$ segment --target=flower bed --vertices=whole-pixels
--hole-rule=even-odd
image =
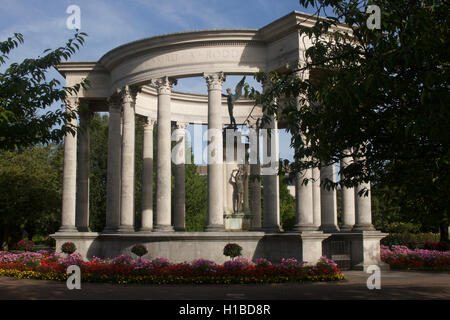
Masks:
[[[103,259],[95,258],[90,261],[83,261],[78,253],[62,256],[58,254],[47,252],[33,253],[29,252],[17,254],[0,251],[0,275],[20,278],[54,280],[64,281],[70,276],[66,272],[68,265],[80,265],[82,282],[100,282],[124,284],[130,283],[149,284],[228,284],[271,283],[342,280],[344,276],[333,261],[323,257],[315,266],[307,266],[293,259],[284,259],[281,263],[276,265],[265,259],[259,259],[255,262],[242,258],[237,258],[220,265],[208,260],[200,259],[195,260],[190,263],[180,263],[174,264],[164,258],[157,258],[152,261],[140,258],[133,260],[130,256],[122,255],[112,259]]]
[[[450,251],[442,251],[418,249],[411,250],[405,246],[400,246],[394,245],[390,248],[381,244],[381,249],[380,254],[382,261],[388,263],[392,269],[397,269],[420,270],[450,271]]]

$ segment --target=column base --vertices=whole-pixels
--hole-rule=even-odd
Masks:
[[[343,225],[339,227],[341,233],[342,232],[351,232],[353,228],[353,225]]]
[[[358,232],[361,231],[374,231],[376,230],[374,226],[371,224],[355,224],[351,230],[352,231]]]
[[[153,232],[173,232],[174,230],[173,226],[169,225],[155,225],[153,229]]]
[[[299,225],[294,225],[293,230],[295,232],[312,231],[318,231],[318,228],[312,224],[297,224]]]
[[[138,232],[141,233],[150,233],[154,230],[151,228],[147,228],[148,227],[144,228],[140,228]]]
[[[61,226],[58,231],[59,232],[79,232],[77,228],[74,226]]]
[[[132,226],[119,226],[119,228],[117,230],[118,233],[134,233],[135,231],[134,227]]]
[[[177,232],[185,232],[186,231],[185,227],[174,227],[174,231]]]
[[[77,230],[80,232],[91,232],[90,228],[88,227],[77,227]]]
[[[326,225],[321,225],[319,229],[319,230],[324,232],[325,233],[330,233],[339,232],[340,230],[338,226],[333,224],[328,224]]]
[[[225,232],[225,226],[220,224],[216,224],[218,225],[207,225],[204,229],[205,232]]]
[[[112,233],[117,233],[118,229],[118,227],[113,227],[105,226],[105,227],[102,232],[103,233],[107,234]]]
[[[263,227],[260,229],[262,232],[269,233],[277,233],[285,231],[280,227],[282,226],[276,225],[278,226]]]

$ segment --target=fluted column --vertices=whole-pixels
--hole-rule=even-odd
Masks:
[[[121,132],[122,122],[121,118],[122,98],[120,92],[116,92],[108,99],[109,107],[108,142],[107,176],[107,191],[106,214],[106,222],[104,232],[113,232],[118,230],[120,223],[121,178],[121,147],[122,139]]]
[[[375,230],[375,229],[372,223],[371,200],[371,190],[370,183],[362,183],[356,187],[355,192],[355,209],[356,211],[355,224],[352,231],[366,231]],[[368,191],[368,194],[359,196],[359,192],[364,191]]]
[[[123,123],[122,146],[121,187],[121,210],[119,232],[134,232],[134,217],[135,205],[134,201],[135,189],[134,179],[135,171],[135,105],[137,93],[137,88],[126,86],[123,91]]]
[[[223,206],[223,142],[223,138],[222,131],[223,127],[222,118],[222,98],[221,94],[223,81],[225,81],[225,77],[222,72],[216,73],[204,74],[208,88],[208,155],[207,159],[208,163],[207,184],[208,188],[207,213],[207,224],[204,231],[224,231]]]
[[[164,77],[154,81],[157,87],[158,95],[157,126],[157,139],[156,190],[156,218],[154,230],[160,232],[173,231],[171,219],[171,95],[172,85],[176,84],[176,80]]]
[[[328,190],[321,185],[321,225],[320,230],[328,233],[335,232],[339,231],[337,217],[337,202],[336,191],[333,189]],[[335,181],[335,175],[336,171],[334,165],[329,165],[321,168],[321,180],[327,178],[330,180]]]
[[[142,216],[140,232],[146,232],[153,230],[153,129],[155,121],[154,119],[147,118],[144,126],[143,143],[143,161],[142,184]]]
[[[59,228],[59,232],[76,232],[77,230],[75,226],[76,218],[76,188],[77,148],[77,136],[76,132],[77,122],[77,118],[73,117],[67,125],[69,125],[73,127],[75,131],[74,135],[68,132],[65,136],[64,145],[63,182],[62,199],[62,218],[61,227]],[[77,111],[79,102],[77,97],[70,97],[65,100],[66,112]]]
[[[185,231],[185,161],[186,153],[185,146],[186,142],[185,140],[187,123],[177,122],[176,127],[174,134],[176,145],[173,150],[173,154],[172,157],[175,165],[174,170],[174,227],[175,231]]]
[[[79,147],[78,148],[78,164],[77,185],[76,208],[76,226],[79,232],[89,232],[89,183],[90,161],[90,139],[89,128],[91,113],[87,108],[86,104],[85,109],[79,112],[80,125],[80,129],[78,132]]]
[[[354,188],[348,188],[343,185],[341,189],[342,195],[342,224],[340,228],[341,231],[351,231],[355,223],[355,192]],[[341,161],[341,171],[348,166],[351,162],[351,157],[344,157]]]
[[[249,136],[250,148],[250,155],[249,159],[250,165],[250,179],[249,183],[250,201],[250,211],[252,218],[252,223],[251,230],[257,231],[261,229],[261,172],[259,154],[259,129],[257,124],[250,124],[250,132]]]

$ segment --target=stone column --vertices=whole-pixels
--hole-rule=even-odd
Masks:
[[[354,188],[348,188],[343,185],[341,189],[342,195],[342,224],[340,228],[341,231],[351,231],[355,223],[355,192]],[[344,157],[341,161],[341,170],[346,167],[351,163],[351,157]]]
[[[186,231],[185,226],[185,156],[186,158],[185,147],[186,142],[185,140],[187,123],[177,122],[176,125],[176,129],[174,133],[176,144],[174,148],[173,160],[175,165],[174,172],[174,231]]]
[[[369,231],[376,230],[372,224],[371,201],[371,190],[370,183],[363,183],[358,185],[355,191],[355,212],[356,210],[355,224],[352,231]],[[359,192],[363,190],[368,191],[368,194],[359,196]]]
[[[208,163],[207,184],[208,188],[207,213],[207,224],[204,231],[224,231],[223,206],[223,155],[223,138],[222,131],[223,127],[222,118],[222,98],[221,93],[223,81],[226,81],[223,72],[218,73],[204,74],[208,88]]]
[[[261,230],[261,172],[259,154],[259,129],[257,123],[249,125],[250,129],[249,141],[250,143],[250,155],[249,159],[250,165],[249,189],[250,195],[250,213],[252,217],[252,223],[251,230],[257,231]]]
[[[114,232],[119,228],[120,222],[120,208],[121,186],[121,157],[121,143],[122,139],[121,132],[122,123],[121,116],[122,98],[119,92],[115,92],[108,100],[109,106],[108,144],[107,177],[107,191],[106,214],[106,222],[104,232]]]
[[[65,136],[64,147],[63,180],[62,201],[62,221],[60,229],[59,227],[59,232],[76,232],[77,230],[75,226],[76,218],[76,179],[77,157],[77,135],[76,133],[77,121],[76,117],[66,124],[73,127],[75,131],[74,135],[68,132]],[[77,97],[70,97],[66,101],[66,112],[77,111],[79,102]]]
[[[137,93],[137,88],[126,86],[123,91],[123,122],[122,145],[121,187],[121,210],[119,232],[134,232],[134,217],[135,205],[134,207],[135,183],[134,179],[135,177],[135,105]]]
[[[263,138],[265,135],[265,152],[262,171],[263,179],[264,206],[263,211],[263,224],[262,231],[269,232],[278,232],[282,231],[280,224],[279,192],[279,186],[278,167],[279,163],[278,144],[278,131],[277,122],[274,116],[272,115],[269,123],[265,125],[265,129],[267,129],[267,134],[263,134]],[[266,160],[270,160],[267,163]],[[270,136],[268,133],[270,131]]]
[[[140,232],[150,232],[153,228],[153,128],[155,120],[147,117],[146,122],[144,126],[143,143],[143,161],[142,184],[142,216]]]
[[[79,112],[80,126],[78,133],[79,146],[78,151],[78,164],[77,185],[76,208],[76,226],[79,232],[89,232],[89,183],[90,161],[90,142],[89,127],[91,115],[90,111],[88,109],[88,104]]]
[[[294,226],[294,231],[306,231],[317,230],[314,224],[314,219],[313,188],[311,180],[312,178],[312,169],[307,169],[300,173],[297,173],[295,178],[296,188],[296,223]],[[308,179],[307,185],[302,184],[304,179]]]
[[[312,176],[313,180],[312,184],[313,198],[313,222],[316,229],[319,229],[321,225],[321,200],[320,193],[321,195],[320,180],[320,171],[318,167],[312,169]]]
[[[156,179],[156,218],[154,230],[160,232],[173,231],[171,219],[171,95],[172,85],[176,84],[176,80],[164,77],[154,81],[157,87],[158,95],[157,126],[157,150]]]
[[[337,205],[336,190],[328,190],[321,185],[321,225],[320,230],[329,233],[335,232],[339,231],[337,219]],[[321,168],[321,180],[327,178],[330,180],[335,181],[335,172],[336,174],[334,163],[333,165],[325,166]]]

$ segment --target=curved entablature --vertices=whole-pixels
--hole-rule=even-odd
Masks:
[[[95,111],[107,111],[106,100],[118,89],[122,89],[126,86],[134,86],[142,89],[137,98],[136,113],[156,117],[156,91],[152,86],[155,80],[165,77],[172,78],[201,77],[205,74],[220,72],[225,75],[251,75],[260,71],[283,70],[302,64],[304,50],[311,45],[309,40],[299,34],[299,25],[312,26],[318,17],[295,11],[259,29],[232,29],[189,31],[156,36],[127,43],[108,52],[97,62],[68,62],[60,64],[57,69],[66,79],[66,86],[75,85],[85,78],[90,81],[90,88],[79,91],[79,97],[87,100],[95,101]],[[175,122],[182,118],[206,123],[207,115],[207,96],[183,93],[173,91],[172,100],[172,117]],[[236,103],[235,113],[236,120],[242,123],[253,108],[252,102],[241,100]],[[224,121],[227,117],[226,102],[223,98]],[[337,27],[347,31],[344,25]],[[260,112],[260,107],[252,112]]]

